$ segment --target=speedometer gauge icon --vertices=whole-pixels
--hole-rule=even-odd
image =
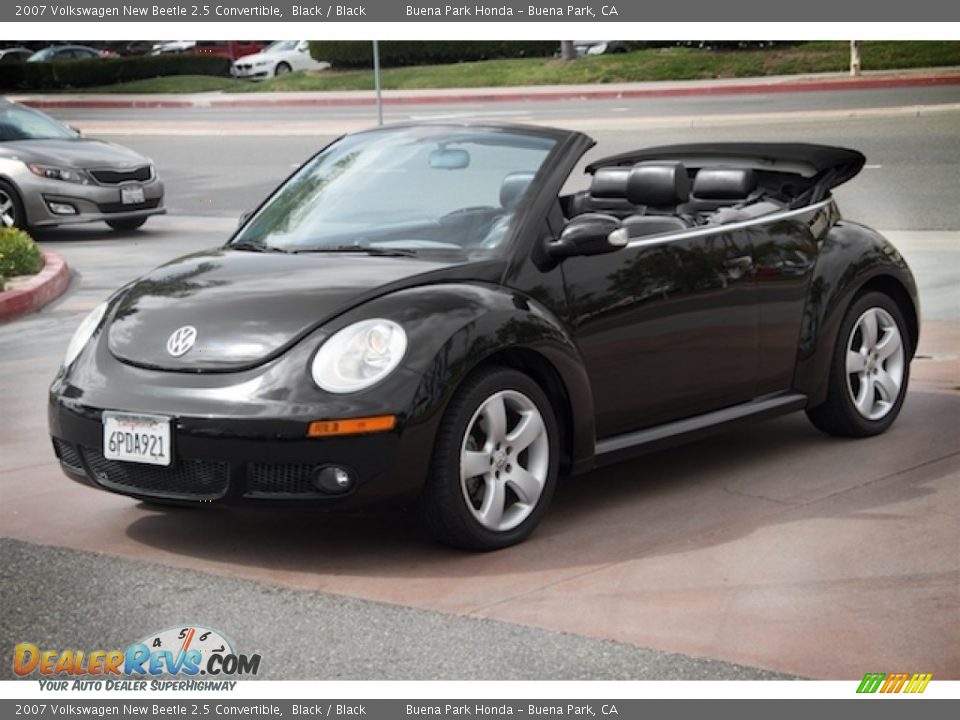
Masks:
[[[184,625],[171,627],[149,635],[140,640],[152,653],[166,651],[171,653],[173,657],[184,657],[189,651],[200,651],[200,662],[196,664],[201,668],[205,668],[211,656],[217,653],[224,656],[234,654],[232,643],[218,631],[198,625]],[[205,670],[201,670],[199,674],[205,674]]]

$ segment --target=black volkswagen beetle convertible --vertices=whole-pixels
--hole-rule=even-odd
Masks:
[[[68,477],[155,503],[294,503],[346,510],[374,504],[414,506],[435,538],[466,549],[493,549],[522,541],[543,518],[560,474],[569,475],[744,422],[804,409],[817,428],[834,435],[861,437],[886,431],[901,410],[919,331],[916,285],[898,250],[873,230],[842,219],[830,190],[858,174],[865,157],[853,150],[805,144],[706,144],[659,147],[599,159],[586,166],[590,188],[564,195],[565,182],[594,141],[577,132],[518,125],[395,125],[342,137],[310,159],[249,216],[226,245],[171,261],[119,290],[81,322],[49,393],[49,425],[55,450]]]

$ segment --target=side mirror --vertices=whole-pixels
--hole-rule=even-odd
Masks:
[[[76,127],[72,126],[68,126],[68,129],[72,130],[76,135],[77,137],[81,137],[82,133],[80,129]]]
[[[247,211],[240,215],[237,228],[240,228],[244,226],[251,217],[253,215],[253,211]]]
[[[548,253],[555,258],[595,255],[616,251],[627,245],[629,238],[627,230],[618,219],[612,216],[598,213],[589,213],[572,218],[563,229],[558,239],[548,245]]]

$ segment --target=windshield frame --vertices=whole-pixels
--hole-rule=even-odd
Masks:
[[[469,250],[461,247],[446,249],[419,246],[412,254],[432,256],[453,254],[466,259],[481,259],[504,256],[512,252],[522,226],[526,225],[526,214],[542,193],[544,181],[548,176],[556,172],[556,167],[566,165],[560,161],[569,148],[569,139],[585,137],[578,132],[556,128],[504,123],[471,123],[425,122],[421,123],[400,123],[342,135],[334,139],[298,167],[276,186],[257,208],[243,219],[223,247],[229,249],[235,245],[245,245],[249,248],[250,239],[243,237],[244,233],[261,215],[279,193],[302,172],[337,144],[347,139],[370,134],[401,133],[419,129],[436,129],[438,134],[443,130],[482,134],[502,133],[506,135],[525,136],[552,142],[552,146],[543,157],[526,193],[513,211],[513,218],[505,235],[497,247],[487,251]],[[332,247],[328,249],[310,250],[285,250],[297,254],[304,254],[346,252]],[[401,250],[409,249],[402,246],[396,246]],[[366,256],[376,256],[376,252]]]

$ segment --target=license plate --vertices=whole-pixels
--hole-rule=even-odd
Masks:
[[[140,204],[145,201],[144,192],[142,187],[134,186],[123,186],[120,188],[121,196],[121,200],[122,204]]]
[[[168,466],[172,463],[170,418],[161,416],[108,412],[104,412],[102,417],[103,427],[103,452],[105,459]]]

